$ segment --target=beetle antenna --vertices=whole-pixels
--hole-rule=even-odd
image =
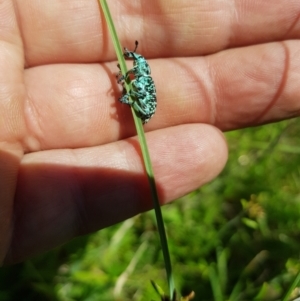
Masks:
[[[135,44],[135,48],[133,52],[136,52],[136,50],[138,46],[138,41],[136,39]]]

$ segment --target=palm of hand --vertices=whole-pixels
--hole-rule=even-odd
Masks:
[[[135,137],[127,139],[135,134],[128,108],[115,104],[120,92],[115,81],[116,66],[114,54],[105,25],[101,20],[97,1],[82,2],[66,1],[44,1],[42,5],[37,1],[18,1],[4,0],[0,5],[1,26],[0,39],[1,92],[0,97],[1,124],[0,131],[0,259],[4,262],[13,262],[55,246],[77,235],[116,223],[152,207]],[[147,137],[156,175],[161,202],[165,203],[187,193],[215,177],[225,164],[227,156],[226,144],[220,130],[228,130],[299,116],[299,90],[300,64],[299,58],[300,14],[299,1],[280,0],[270,6],[263,3],[240,1],[233,10],[227,3],[192,1],[172,4],[162,1],[160,7],[145,1],[130,2],[131,7],[123,7],[117,1],[110,5],[123,45],[130,47],[135,39],[141,42],[141,51],[149,60],[157,89],[158,107],[156,115],[146,127]],[[132,10],[142,17],[143,36],[132,15]],[[124,31],[129,24],[131,32]]]

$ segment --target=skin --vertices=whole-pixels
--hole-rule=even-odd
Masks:
[[[1,0],[0,5],[0,213],[0,262],[6,264],[14,263],[50,249],[75,237],[113,224],[152,208],[151,201],[130,111],[127,106],[117,102],[122,88],[116,83],[117,63],[111,40],[97,1],[54,0],[50,1]],[[133,1],[108,1],[123,46],[133,50],[135,40],[139,41],[139,52],[148,59],[157,90],[158,107],[155,115],[145,127],[160,199],[162,205],[184,195],[216,177],[225,165],[227,157],[227,147],[222,131],[237,129],[299,116],[300,112],[300,0],[276,0],[271,4],[268,0],[195,1],[179,0]]]

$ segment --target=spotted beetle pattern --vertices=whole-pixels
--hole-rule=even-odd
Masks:
[[[135,41],[136,46],[134,50],[130,51],[126,48],[124,48],[124,57],[129,59],[133,59],[133,68],[129,70],[125,75],[122,75],[120,71],[117,77],[118,79],[118,83],[120,83],[124,86],[125,81],[133,75],[133,78],[130,83],[131,83],[131,88],[129,92],[126,92],[125,88],[123,88],[123,96],[118,100],[122,103],[127,104],[133,107],[137,114],[144,124],[148,122],[154,114],[156,110],[157,103],[156,96],[156,90],[154,82],[151,76],[150,77],[151,71],[149,64],[142,55],[135,53],[139,42]]]
[[[133,68],[128,71],[125,76],[126,77],[130,76],[128,75],[131,74],[132,74],[137,77],[144,76],[150,76],[151,72],[150,66],[149,65],[146,59],[141,55],[136,53],[136,50],[138,46],[138,41],[135,41],[135,49],[132,51],[130,51],[126,48],[124,48],[124,52],[123,54],[125,59],[133,59]]]

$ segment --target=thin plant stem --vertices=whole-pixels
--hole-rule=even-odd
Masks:
[[[300,278],[300,273],[299,271],[294,280],[288,289],[283,299],[282,300],[282,301],[286,301],[290,300],[291,296],[291,295],[293,291],[297,286],[298,284],[299,286]]]
[[[141,119],[137,116],[135,110],[131,108],[134,120],[139,141],[146,172],[148,179],[150,187],[156,218],[158,230],[160,238],[161,244],[165,265],[169,290],[169,294],[171,301],[174,293],[174,283],[173,279],[171,262],[168,245],[164,224],[162,213],[157,192],[155,180],[151,162],[150,156],[147,145],[143,127]],[[123,55],[123,53],[114,25],[106,0],[99,0],[102,9],[109,29],[118,60],[122,74],[126,74],[127,70],[126,64]],[[125,88],[128,93],[130,89],[130,82],[125,81]]]

